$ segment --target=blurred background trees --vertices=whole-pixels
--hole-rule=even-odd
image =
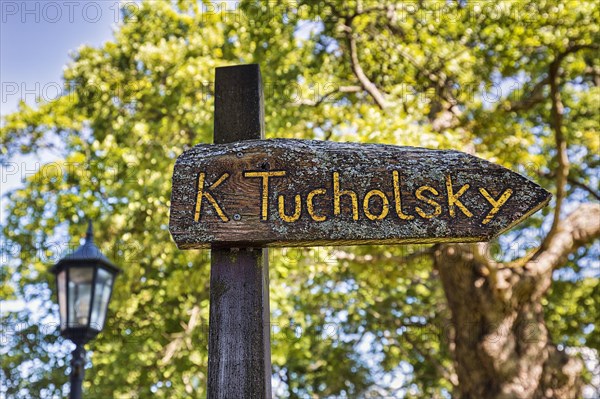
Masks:
[[[1,393],[14,398],[56,397],[67,390],[67,350],[57,335],[57,313],[49,267],[84,235],[86,216],[96,220],[96,240],[106,254],[125,270],[116,285],[106,329],[90,346],[93,365],[86,376],[85,395],[90,398],[200,397],[206,394],[209,261],[207,251],[178,251],[167,232],[171,175],[176,156],[194,144],[212,141],[214,67],[244,63],[260,63],[264,79],[267,137],[372,142],[463,150],[523,173],[555,194],[550,206],[490,244],[418,246],[378,246],[271,250],[270,261],[274,390],[278,397],[571,398],[598,393],[599,260],[600,208],[598,204],[600,63],[598,53],[600,12],[594,1],[545,2],[354,2],[215,3],[147,1],[126,9],[112,40],[97,48],[81,47],[63,73],[66,91],[61,98],[32,107],[25,104],[3,120],[1,158],[7,165],[14,156],[52,148],[60,160],[40,167],[20,188],[7,193],[6,223],[2,231],[1,300],[22,299],[33,306],[2,314]]]

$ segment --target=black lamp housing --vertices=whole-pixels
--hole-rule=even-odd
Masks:
[[[92,224],[89,220],[85,243],[72,253],[62,259],[50,269],[56,277],[58,298],[60,313],[60,320],[61,334],[78,345],[83,345],[96,336],[103,328],[114,283],[115,276],[122,271],[107,259],[94,244]]]

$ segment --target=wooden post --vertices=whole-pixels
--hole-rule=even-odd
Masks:
[[[270,330],[267,250],[261,248],[267,246],[296,246],[462,242],[485,241],[517,224],[547,204],[551,195],[540,186],[503,167],[458,151],[442,151],[375,144],[337,143],[302,140],[264,140],[264,103],[259,65],[244,65],[216,69],[214,144],[198,144],[178,157],[173,173],[169,229],[179,249],[211,248],[208,395],[209,399],[271,398]]]
[[[267,249],[253,248],[234,248],[212,247],[211,253],[209,344],[208,399],[255,398],[271,399],[270,320],[269,301],[268,256]],[[263,91],[259,66],[253,64],[237,66],[217,68],[215,82],[214,143],[219,144],[264,138],[264,110]]]

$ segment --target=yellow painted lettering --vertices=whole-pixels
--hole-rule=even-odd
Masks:
[[[223,222],[227,222],[230,220],[227,216],[223,211],[212,195],[204,189],[205,181],[205,173],[201,171],[198,175],[198,188],[195,209],[194,221],[199,222],[201,214],[202,203],[203,197],[212,205],[215,210],[217,214]],[[229,177],[229,173],[224,173],[221,177],[210,186],[207,188],[210,190],[215,189]]]
[[[316,195],[322,195],[326,194],[326,190],[322,188],[318,189],[316,189],[311,191],[307,196],[307,209],[308,213],[313,220],[316,221],[321,222],[327,220],[326,216],[317,215],[314,210],[313,199]]]
[[[333,185],[334,207],[334,215],[339,215],[341,212],[340,199],[344,194],[350,197],[352,202],[353,220],[358,220],[359,217],[358,212],[358,201],[357,196],[355,192],[351,190],[340,190],[339,173],[337,172],[333,172]]]
[[[258,177],[262,178],[261,208],[261,219],[265,222],[268,218],[268,205],[269,183],[269,177],[280,177],[285,176],[286,172],[284,171],[249,171],[242,173],[244,177],[256,178]]]
[[[511,196],[513,191],[509,188],[502,193],[500,197],[496,200],[489,194],[485,188],[479,188],[479,191],[492,206],[492,208],[486,216],[482,222],[482,224],[488,224],[499,210],[507,201]]]
[[[312,190],[306,197],[306,208],[311,218],[316,222],[323,222],[327,220],[327,216],[323,216],[315,214],[315,208],[313,204],[313,198],[318,195],[323,195],[328,191],[323,188],[317,188],[316,190]]]
[[[365,196],[363,203],[363,208],[364,212],[368,219],[373,220],[381,220],[385,218],[388,214],[389,210],[389,201],[386,195],[382,191],[378,190],[370,190]],[[382,210],[380,214],[376,215],[370,212],[369,205],[370,200],[374,195],[382,199]]]
[[[392,171],[393,176],[394,194],[395,205],[395,209],[397,214],[400,219],[405,220],[409,220],[414,219],[414,216],[404,214],[402,210],[401,197],[400,182],[399,175],[398,171]]]
[[[285,210],[285,200],[283,195],[279,195],[278,200],[278,204],[279,214],[282,220],[289,223],[297,221],[299,219],[301,212],[301,199],[300,195],[295,195],[295,206],[293,215],[291,216],[286,215]]]
[[[448,199],[449,212],[451,217],[455,217],[455,205],[468,217],[472,217],[473,215],[464,205],[459,199],[468,189],[471,186],[468,184],[463,185],[457,193],[454,195],[451,178],[448,174],[446,177],[446,184]]]
[[[423,194],[424,191],[427,191],[431,193],[436,196],[440,193],[434,188],[429,186],[421,186],[416,190],[415,195],[417,199],[422,201],[435,208],[434,209],[433,213],[427,213],[423,211],[419,206],[415,207],[415,211],[423,218],[428,219],[432,218],[441,214],[442,210],[441,205],[433,199],[426,197]]]

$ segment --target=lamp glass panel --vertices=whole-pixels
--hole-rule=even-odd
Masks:
[[[58,297],[60,318],[60,324],[61,330],[65,329],[67,325],[67,300],[66,295],[67,297],[66,286],[66,271],[64,270],[57,274],[57,278]]]
[[[108,302],[111,294],[113,281],[113,274],[99,267],[97,274],[95,285],[94,301],[91,314],[90,327],[95,329],[101,331],[103,327],[107,311]]]
[[[69,293],[68,297],[69,303],[69,327],[87,327],[91,302],[91,298],[92,284],[94,271],[94,267],[74,267],[69,269],[69,274],[68,285]]]

